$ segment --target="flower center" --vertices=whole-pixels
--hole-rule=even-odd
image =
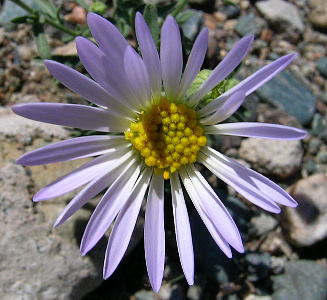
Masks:
[[[157,104],[153,104],[149,110],[140,114],[136,121],[131,123],[129,129],[124,133],[126,139],[130,141],[144,159],[145,164],[150,167],[154,167],[155,174],[161,174],[164,179],[169,179],[171,174],[176,171],[183,165],[196,162],[199,149],[207,144],[206,136],[202,135],[204,131],[197,121],[197,114],[195,110],[189,108],[184,104],[179,104],[171,103],[164,98]]]

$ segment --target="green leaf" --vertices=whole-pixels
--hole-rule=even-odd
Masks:
[[[13,23],[17,24],[28,23],[32,20],[33,20],[33,17],[30,15],[23,15],[25,16],[21,16],[11,19],[10,21]]]
[[[37,6],[42,12],[47,14],[53,18],[56,18],[57,16],[57,8],[53,2],[52,0],[34,0],[34,2]]]
[[[160,30],[158,22],[158,13],[156,5],[151,4],[147,4],[144,9],[144,13],[143,13],[145,20],[149,27],[154,40],[156,44],[157,45],[158,45],[159,39],[159,32]]]
[[[45,35],[43,25],[39,23],[35,23],[37,24],[33,24],[33,31],[35,36],[37,49],[40,57],[43,59],[50,58],[51,56],[51,51],[47,40]]]
[[[75,2],[76,2],[82,7],[87,10],[89,9],[89,5],[83,0],[75,0]]]

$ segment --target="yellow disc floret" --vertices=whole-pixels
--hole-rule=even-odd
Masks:
[[[146,165],[154,168],[155,174],[161,174],[164,179],[169,179],[171,174],[176,171],[183,165],[195,162],[200,148],[206,145],[207,141],[203,128],[198,123],[196,111],[183,104],[172,103],[163,98],[158,104],[152,105],[150,109],[139,116],[136,121],[131,123],[130,127],[125,133],[125,138],[131,142],[134,148],[138,150]]]

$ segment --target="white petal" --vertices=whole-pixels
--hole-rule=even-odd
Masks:
[[[173,210],[174,221],[175,227],[176,240],[180,259],[183,271],[185,275],[187,281],[189,285],[194,285],[194,256],[192,238],[191,231],[188,214],[182,190],[178,176],[175,171],[172,175],[170,180]]]
[[[228,258],[232,257],[232,253],[228,243],[222,236],[218,230],[216,228],[209,217],[208,217],[207,213],[202,207],[200,204],[200,196],[197,191],[191,180],[184,167],[182,167],[179,171],[182,181],[196,209],[205,225],[213,238],[221,250],[222,250]]]
[[[144,240],[145,254],[147,269],[151,285],[154,291],[158,292],[161,286],[164,268],[165,254],[165,242],[164,219],[164,178],[160,175],[153,175],[150,185],[147,201],[144,228]]]
[[[133,188],[126,203],[121,210],[116,220],[108,242],[105,258],[103,274],[104,279],[108,278],[114,271],[118,265],[122,258],[128,246],[140,209],[146,190],[147,190],[152,173],[152,169],[146,167],[146,168],[140,176]]]

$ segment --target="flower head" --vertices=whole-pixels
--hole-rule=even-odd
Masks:
[[[206,81],[193,93],[189,94],[189,87],[199,72],[207,50],[208,29],[203,29],[196,40],[184,69],[180,33],[174,18],[170,16],[164,22],[161,33],[160,58],[148,28],[141,14],[136,15],[135,30],[142,57],[129,44],[110,22],[95,14],[89,12],[87,21],[97,45],[82,37],[76,39],[79,57],[93,80],[62,64],[52,61],[44,62],[50,71],[62,84],[98,106],[51,103],[33,103],[14,106],[12,110],[19,115],[35,120],[54,124],[104,132],[104,135],[84,136],[55,143],[25,154],[16,162],[28,166],[45,164],[94,156],[95,158],[62,178],[40,190],[34,197],[34,201],[41,201],[62,195],[80,187],[85,186],[71,201],[57,219],[55,226],[60,225],[89,200],[102,191],[106,190],[88,222],[81,243],[81,254],[85,254],[95,246],[113,222],[114,224],[108,243],[105,258],[103,275],[106,279],[113,273],[125,253],[137,219],[143,199],[146,195],[146,210],[144,230],[144,239],[146,263],[151,285],[158,292],[162,282],[165,252],[164,211],[164,180],[169,180],[172,194],[172,205],[179,256],[185,276],[189,284],[193,284],[194,262],[190,225],[181,184],[183,184],[195,207],[216,243],[228,257],[232,256],[231,247],[240,252],[244,251],[240,234],[228,211],[202,175],[194,166],[195,162],[201,163],[245,198],[264,209],[276,213],[280,212],[279,204],[295,207],[296,203],[285,191],[265,177],[218,152],[207,145],[207,135],[213,134],[290,140],[303,138],[306,134],[303,130],[279,125],[243,122],[218,124],[233,114],[240,106],[246,97],[286,67],[295,57],[294,53],[284,56],[264,67],[203,107],[199,107],[200,100],[236,68],[248,52],[253,40],[252,36],[243,37],[212,72]]]

